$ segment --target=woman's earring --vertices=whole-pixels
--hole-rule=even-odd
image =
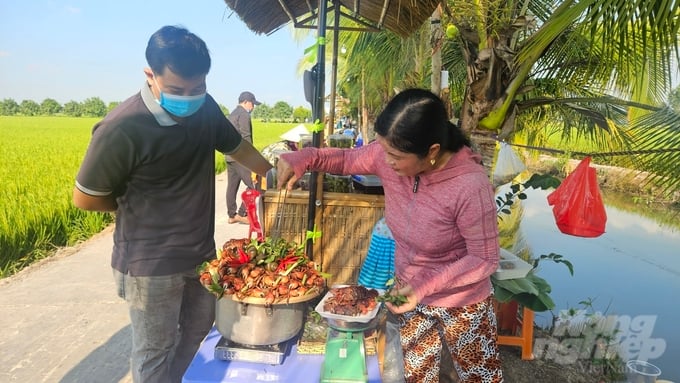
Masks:
[[[435,159],[431,159],[430,162],[431,165],[434,166],[436,162],[436,161]]]

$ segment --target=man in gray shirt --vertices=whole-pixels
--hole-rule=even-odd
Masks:
[[[226,203],[228,215],[228,223],[249,223],[247,218],[246,208],[243,203],[237,208],[237,193],[242,181],[249,189],[255,189],[250,170],[242,165],[234,161],[229,155],[225,156],[227,164],[227,171],[228,181],[226,193]],[[250,114],[256,105],[261,104],[251,92],[245,91],[240,94],[238,101],[239,103],[231,113],[228,118],[242,136],[243,140],[247,141],[252,144],[253,140],[252,135],[252,124]]]
[[[262,176],[272,167],[250,143],[244,140],[221,111],[216,101],[207,92],[206,79],[211,63],[207,46],[198,36],[181,27],[165,26],[151,36],[146,51],[148,67],[143,69],[145,80],[141,90],[123,102],[95,125],[87,151],[78,173],[73,194],[74,206],[85,210],[116,212],[116,217],[111,264],[118,294],[128,304],[132,331],[131,370],[134,383],[179,383],[204,338],[213,326],[215,311],[215,297],[201,285],[195,267],[216,257],[214,234],[215,208],[215,150],[225,153]]]

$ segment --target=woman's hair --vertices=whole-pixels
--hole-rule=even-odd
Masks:
[[[376,119],[374,130],[394,148],[406,153],[412,153],[421,158],[426,156],[431,145],[438,143],[442,150],[456,152],[464,146],[470,146],[470,142],[461,129],[449,121],[445,106],[441,99],[429,91],[422,89],[408,89],[399,93],[389,101],[385,108]]]
[[[211,65],[210,55],[207,47],[204,41],[194,34],[184,28],[175,26],[164,26],[152,35],[149,40],[146,50],[146,59],[153,72],[157,74],[163,74],[166,67],[179,76],[183,78],[190,78],[208,73]]]

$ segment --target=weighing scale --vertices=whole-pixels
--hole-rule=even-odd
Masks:
[[[368,380],[364,331],[377,327],[378,321],[377,314],[381,305],[377,304],[371,311],[365,314],[356,316],[340,315],[325,311],[324,306],[325,301],[333,294],[329,291],[326,295],[317,305],[315,309],[327,322],[329,327],[325,348],[325,355],[321,373],[321,383],[366,383]],[[342,287],[347,285],[339,285],[335,287]]]
[[[358,329],[336,328],[331,325],[328,331],[327,341],[325,347],[325,354],[324,361],[322,365],[321,378],[321,383],[344,383],[367,382],[368,378],[366,363],[366,357],[364,339],[364,333],[370,326],[364,328]]]

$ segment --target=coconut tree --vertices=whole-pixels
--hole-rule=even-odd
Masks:
[[[464,129],[480,137],[496,135],[503,139],[526,127],[529,135],[536,137],[545,132],[546,120],[560,123],[565,136],[574,132],[588,135],[611,149],[629,146],[639,141],[639,131],[646,128],[639,118],[655,111],[656,117],[648,116],[645,120],[654,124],[664,112],[660,107],[670,88],[672,55],[678,56],[678,3],[657,1],[636,2],[612,0],[565,1],[553,6],[548,2],[535,0],[522,3],[494,1],[470,5],[457,2],[451,6],[451,28],[458,31],[458,44],[465,63],[466,81],[460,117]],[[655,129],[655,137],[673,135],[674,129]],[[673,175],[668,166],[654,169],[663,176]],[[539,132],[529,123],[541,121]],[[645,167],[644,158],[638,158],[638,167]]]
[[[589,138],[604,150],[643,149],[642,154],[629,157],[639,169],[652,170],[660,184],[675,191],[680,187],[680,139],[677,113],[665,107],[664,101],[670,90],[670,79],[679,55],[680,1],[572,0],[557,2],[543,0],[497,1],[447,1],[443,18],[448,40],[431,42],[432,49],[443,48],[444,67],[451,72],[451,96],[461,125],[479,145],[489,164],[495,148],[495,139],[509,139],[520,134],[534,143],[540,143],[550,129],[559,128],[560,134],[567,139],[584,136]],[[428,87],[427,65],[413,61],[413,55],[404,53],[409,40],[422,41],[422,37],[404,40],[385,32],[377,34],[347,34],[342,44],[352,48],[346,64],[355,70],[365,69],[371,79],[369,87],[391,94],[408,83]],[[394,73],[392,79],[408,79],[395,83],[379,78],[386,73]],[[425,77],[409,76],[404,73],[424,73]],[[421,33],[429,31],[429,26],[424,26]]]
[[[360,106],[358,111],[362,118],[362,125],[364,137],[368,134],[367,127],[375,116],[397,91],[409,87],[421,87],[429,81],[430,74],[429,69],[431,52],[429,47],[428,34],[425,28],[421,28],[407,38],[402,38],[390,32],[374,33],[358,33],[340,32],[340,41],[347,49],[347,59],[344,65],[339,67],[338,77],[342,79],[339,88],[340,93],[352,100],[360,100]]]
[[[394,94],[396,90],[411,86],[419,86],[429,79],[429,69],[430,61],[429,42],[423,27],[405,39],[391,32],[378,33],[374,32],[359,33],[345,28],[360,28],[354,21],[342,17],[339,21],[340,30],[329,28],[325,42],[325,62],[335,63],[337,72],[336,91],[338,95],[355,101],[350,111],[354,115],[358,114],[362,118],[361,125],[364,137],[368,134],[367,128],[376,114]],[[300,75],[306,70],[311,69],[317,61],[317,42],[305,50],[305,55],[298,63],[298,71]],[[308,37],[309,32],[303,34],[298,31],[295,38]],[[338,37],[338,47],[334,46],[336,39],[335,33]],[[332,75],[326,75],[327,79],[332,79]],[[336,57],[333,51],[340,52]],[[334,69],[326,68],[329,73]],[[385,63],[396,63],[393,66]]]

